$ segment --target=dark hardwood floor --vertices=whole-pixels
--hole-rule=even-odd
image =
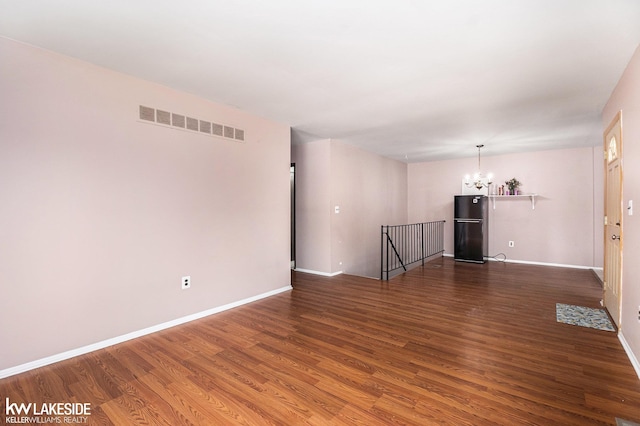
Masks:
[[[556,323],[555,303],[598,307],[602,288],[591,271],[493,262],[482,265],[457,263],[448,258],[440,258],[386,282],[344,275],[330,278],[292,272],[294,290],[174,328],[16,376],[0,380],[3,416],[6,396],[14,403],[79,402],[92,404],[88,424],[121,425],[311,424],[316,425],[388,425],[392,424],[443,425],[614,425],[616,416],[640,423],[640,382],[615,333]]]

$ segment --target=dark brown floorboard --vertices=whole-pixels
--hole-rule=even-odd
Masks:
[[[494,262],[482,265],[458,263],[443,257],[386,282],[344,275],[328,278],[292,272],[293,290],[219,314],[0,381],[3,411],[6,397],[17,403],[88,402],[92,408],[89,425],[210,425],[214,424],[341,425],[614,425],[616,417],[640,422],[640,382],[615,333],[556,323],[555,303],[599,307],[602,290],[592,271]]]

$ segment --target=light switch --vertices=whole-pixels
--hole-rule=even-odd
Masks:
[[[335,206],[335,214],[339,214],[340,212],[340,208],[339,206]]]
[[[633,202],[634,201],[630,200],[628,202],[628,215],[631,216],[633,215]]]

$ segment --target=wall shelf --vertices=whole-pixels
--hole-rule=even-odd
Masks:
[[[492,199],[493,207],[494,211],[495,209],[496,203],[496,199],[515,199],[530,198],[532,210],[535,210],[535,198],[539,195],[534,193],[533,193],[531,194],[508,195],[489,195],[489,198]]]

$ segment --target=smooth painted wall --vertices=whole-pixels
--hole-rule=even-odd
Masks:
[[[296,268],[326,274],[345,273],[379,279],[380,257],[380,225],[407,223],[407,171],[406,164],[364,151],[336,140],[326,139],[292,146],[292,159],[296,164]]]
[[[267,120],[152,83],[107,70],[88,63],[0,38],[0,281],[0,370],[5,369],[224,305],[290,286],[289,244],[290,226],[289,196],[290,126]],[[245,129],[245,143],[140,122],[137,115],[141,104]],[[181,276],[191,275],[192,289],[180,290]]]
[[[640,168],[638,164],[640,160],[640,46],[635,52],[605,107],[602,114],[603,131],[607,128],[618,112],[622,110],[623,202],[622,235],[623,253],[621,320],[621,332],[636,358],[636,362],[640,362],[640,320],[638,314],[640,310],[640,253],[640,222],[637,218],[640,214]],[[634,203],[633,215],[629,216],[626,208],[631,199]],[[636,363],[636,369],[640,375],[640,365]]]
[[[494,182],[502,184],[513,176],[523,183],[521,190],[525,193],[537,193],[534,210],[529,198],[496,199],[494,210],[492,202],[489,211],[489,254],[493,256],[503,254],[510,260],[592,267],[602,265],[602,259],[596,257],[596,246],[602,243],[601,234],[595,235],[597,228],[594,224],[594,155],[600,155],[600,147],[533,152],[486,157],[482,157],[482,168],[485,173],[491,172],[495,175]],[[443,219],[447,221],[445,227],[445,253],[453,255],[453,196],[461,193],[461,183],[464,175],[476,171],[476,161],[471,158],[453,160],[408,164],[408,178],[409,222],[417,222]],[[514,241],[514,248],[508,247],[508,241]]]
[[[330,140],[327,139],[298,145],[291,145],[291,161],[295,163],[295,204],[296,268],[330,274],[332,270],[331,263],[331,209],[330,158]]]
[[[407,223],[407,164],[364,151],[336,140],[331,140],[331,176],[333,213],[332,218],[332,269],[344,271],[349,274],[375,278],[380,278],[380,251],[381,225],[388,225]],[[335,206],[339,207],[339,214],[335,213]]]

